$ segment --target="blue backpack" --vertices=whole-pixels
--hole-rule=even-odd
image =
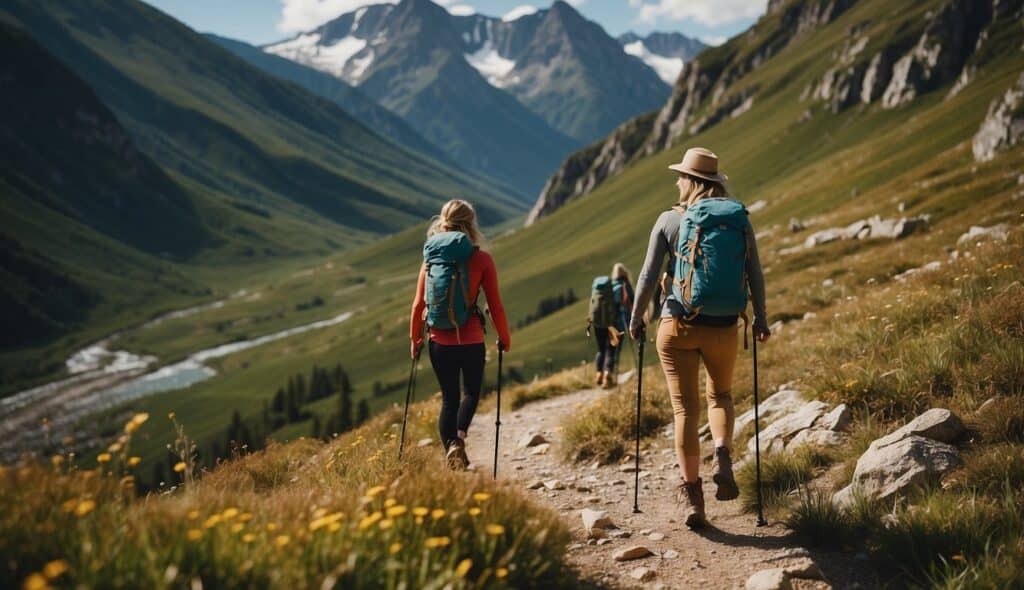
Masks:
[[[730,316],[744,314],[747,304],[747,283],[745,271],[747,252],[748,213],[742,204],[730,198],[707,198],[699,201],[683,212],[676,249],[672,294],[693,317],[702,314],[713,316]]]
[[[441,232],[427,239],[423,249],[424,262],[426,266],[425,296],[426,306],[426,321],[429,326],[442,329],[458,329],[468,321],[476,305],[469,302],[469,281],[468,262],[476,248],[467,235],[461,232]]]

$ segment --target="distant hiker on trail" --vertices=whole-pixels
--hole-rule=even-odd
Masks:
[[[691,148],[685,153],[681,162],[668,167],[678,173],[679,204],[660,215],[652,230],[630,322],[630,335],[638,339],[644,331],[644,315],[665,260],[669,261],[661,289],[668,295],[661,308],[656,343],[674,411],[675,443],[681,474],[678,499],[687,525],[692,528],[706,524],[704,499],[700,474],[700,445],[698,435],[701,412],[698,369],[703,358],[707,379],[708,418],[715,447],[713,472],[717,500],[733,500],[740,494],[733,475],[731,454],[734,423],[734,409],[731,394],[733,371],[738,352],[738,318],[744,319],[744,346],[747,341],[746,311],[748,288],[753,304],[755,338],[764,343],[771,336],[766,320],[764,279],[753,230],[744,206],[730,197],[724,184],[728,177],[718,172],[718,156],[704,148]]]
[[[622,263],[616,263],[610,276],[599,276],[594,279],[592,286],[587,328],[589,332],[592,327],[598,350],[596,357],[596,384],[600,387],[611,387],[616,385],[617,365],[623,339],[628,323],[628,315],[631,309],[634,295],[632,281],[629,271]]]
[[[498,333],[500,345],[506,353],[510,348],[509,328],[499,292],[497,274],[493,258],[480,247],[484,238],[478,226],[475,210],[470,203],[462,200],[452,200],[445,204],[439,216],[433,219],[424,248],[424,263],[419,274],[410,320],[411,354],[415,360],[422,348],[424,322],[429,326],[429,356],[443,394],[438,426],[448,468],[463,470],[470,464],[465,449],[465,439],[476,409],[481,391],[485,361],[485,318],[477,303],[481,287],[486,295],[487,304]]]

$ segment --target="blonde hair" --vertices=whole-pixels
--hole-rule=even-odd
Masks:
[[[613,267],[611,277],[614,280],[625,280],[628,284],[632,285],[633,283],[630,271],[621,263],[616,263]]]
[[[728,192],[724,184],[683,173],[680,176],[684,184],[680,189],[679,204],[689,207],[699,200],[706,198],[713,198],[728,197]]]
[[[477,246],[483,246],[484,237],[479,227],[475,210],[469,202],[459,199],[449,200],[443,207],[439,215],[433,217],[427,235],[429,237],[442,232],[456,231],[465,233],[473,244]]]

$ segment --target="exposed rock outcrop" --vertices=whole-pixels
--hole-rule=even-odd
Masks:
[[[525,225],[530,226],[539,219],[553,212],[568,202],[591,191],[607,178],[621,171],[637,154],[644,140],[651,131],[655,116],[653,112],[632,119],[623,124],[604,140],[569,156],[555,174],[547,181],[527,219]]]
[[[980,162],[992,160],[998,152],[1012,147],[1024,140],[1024,73],[1022,73],[1013,86],[990,104],[986,117],[973,139],[972,149],[975,160]]]
[[[928,226],[930,216],[923,215],[907,218],[882,218],[876,215],[870,218],[857,221],[843,228],[831,228],[817,231],[806,238],[803,245],[796,248],[796,250],[809,248],[839,240],[866,239],[902,239]]]
[[[885,500],[938,480],[945,474],[962,465],[959,451],[949,443],[955,441],[964,431],[964,424],[955,414],[945,409],[931,409],[895,431],[872,442],[868,450],[858,459],[852,483],[834,496],[832,500],[842,505],[850,503],[858,492],[874,499]]]
[[[957,79],[967,59],[973,51],[983,30],[992,20],[993,7],[991,2],[975,0],[950,0],[930,16],[924,31],[913,48],[895,62],[890,80],[882,97],[883,108],[894,108],[912,101],[917,96]]]

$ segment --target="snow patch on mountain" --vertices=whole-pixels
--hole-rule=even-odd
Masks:
[[[479,71],[490,84],[498,88],[503,87],[503,78],[514,69],[515,61],[502,57],[489,39],[475,52],[465,54],[465,58],[470,65]]]
[[[508,12],[500,19],[504,22],[513,22],[523,17],[538,13],[538,8],[532,5],[519,5]]]
[[[671,85],[675,83],[683,67],[685,60],[681,58],[661,56],[653,53],[644,45],[643,41],[637,41],[623,45],[623,47],[626,53],[637,57],[653,69],[662,80]]]
[[[374,56],[372,49],[357,60],[352,59],[367,47],[367,41],[353,36],[346,36],[328,45],[320,45],[321,35],[317,33],[307,33],[281,43],[265,47],[265,51],[317,69],[352,82],[357,81],[371,64]]]

